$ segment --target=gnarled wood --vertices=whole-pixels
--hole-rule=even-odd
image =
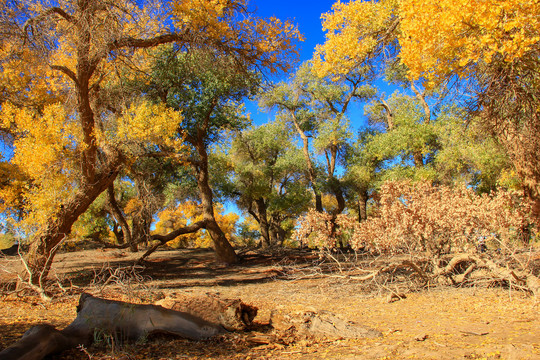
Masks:
[[[280,309],[274,309],[271,313],[271,317],[270,324],[277,332],[283,334],[287,333],[296,336],[320,337],[331,338],[347,338],[351,339],[362,338],[371,338],[382,337],[382,332],[351,321],[346,321],[332,313],[327,311],[303,311],[296,313],[287,313]]]
[[[120,341],[135,340],[154,332],[164,332],[174,334],[188,339],[197,340],[206,339],[225,331],[220,325],[206,321],[196,316],[183,312],[176,311],[156,305],[142,305],[103,299],[86,294],[82,294],[77,309],[77,318],[63,330],[58,330],[50,325],[39,325],[32,328],[17,342],[0,353],[0,360],[39,360],[48,355],[61,352],[79,345],[88,345],[92,343],[94,332],[113,335]]]
[[[200,296],[189,296],[177,295],[160,300],[154,304],[173,310],[185,312],[199,317],[209,322],[220,325],[230,331],[241,331],[245,330],[251,326],[259,308],[244,303],[239,299],[224,299],[212,294],[207,294]]]

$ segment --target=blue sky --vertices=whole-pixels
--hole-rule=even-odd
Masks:
[[[310,59],[313,53],[315,45],[324,43],[324,34],[322,30],[321,19],[321,14],[330,11],[332,6],[337,1],[329,0],[271,0],[250,0],[249,6],[257,8],[256,13],[259,17],[265,17],[274,16],[282,20],[290,20],[297,24],[300,31],[305,35],[305,40],[301,45],[300,53],[302,61]]]
[[[325,34],[322,29],[321,16],[323,13],[330,12],[333,4],[338,0],[249,0],[249,5],[250,9],[255,9],[257,17],[267,17],[274,16],[282,20],[289,20],[296,24],[303,35],[304,35],[305,41],[299,44],[300,63],[311,59],[316,45],[325,43]],[[366,126],[366,121],[363,115],[363,104],[351,104],[349,116],[352,126],[356,129]],[[268,114],[259,112],[255,103],[250,103],[246,106],[250,113],[255,124],[259,125],[273,120],[273,114]]]

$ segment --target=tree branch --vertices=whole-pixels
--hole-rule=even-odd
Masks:
[[[180,42],[184,41],[186,37],[185,34],[170,33],[157,36],[152,38],[146,39],[140,39],[129,37],[118,39],[108,44],[107,49],[110,51],[118,50],[124,48],[148,48],[157,46],[157,45],[174,42]]]
[[[425,96],[423,92],[422,93],[418,90],[414,84],[414,82],[411,82],[411,89],[415,94],[417,98],[420,102],[424,110],[426,117],[425,123],[428,124],[430,121],[431,116],[431,112],[430,108],[425,99]]]
[[[392,130],[394,126],[393,118],[394,119],[391,109],[385,100],[381,98],[380,101],[380,106],[381,106],[385,109],[386,113],[386,118],[387,122],[388,130]]]
[[[59,71],[63,73],[67,76],[72,80],[73,80],[77,87],[79,86],[79,83],[75,73],[71,70],[65,66],[59,65],[50,65],[51,69]]]
[[[63,8],[57,7],[53,7],[48,9],[34,18],[31,18],[26,21],[23,28],[24,33],[26,33],[28,29],[28,27],[32,25],[31,24],[39,21],[49,16],[54,14],[58,15],[64,19],[71,23],[74,23],[74,18],[62,9]]]
[[[157,235],[159,234],[152,235],[151,240],[155,240],[159,241],[163,244],[173,240],[177,237],[184,234],[193,233],[201,229],[206,228],[207,224],[207,220],[202,220],[175,230],[165,235]]]

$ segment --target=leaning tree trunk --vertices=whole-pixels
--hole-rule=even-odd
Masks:
[[[132,239],[131,230],[127,221],[116,199],[115,194],[114,182],[109,185],[107,190],[108,200],[108,210],[113,214],[111,215],[115,218],[121,229],[122,237],[118,236],[120,234],[116,235],[118,231],[114,231],[117,238],[119,244],[127,243],[128,244],[132,244]]]
[[[310,156],[309,147],[309,139],[300,126],[298,122],[294,113],[291,113],[294,125],[298,133],[302,140],[303,146],[303,152],[306,163],[308,167],[308,173],[310,182],[315,195],[315,208],[317,212],[323,212],[322,200],[322,196],[316,182],[316,172],[312,161]]]
[[[69,234],[74,223],[88,208],[101,193],[105,191],[110,184],[115,180],[119,170],[115,167],[110,171],[106,171],[101,174],[96,174],[94,183],[90,184],[85,181],[69,200],[59,206],[59,210],[49,218],[44,228],[36,235],[31,244],[26,260],[30,274],[30,280],[33,284],[41,286],[48,275],[56,251],[61,241]]]
[[[232,246],[219,226],[215,218],[213,206],[213,194],[209,184],[208,156],[204,142],[202,137],[194,144],[199,155],[200,159],[196,167],[197,177],[197,184],[199,189],[201,200],[201,204],[203,212],[203,221],[207,224],[205,228],[212,238],[216,255],[219,260],[229,264],[233,264],[238,262],[238,258]]]

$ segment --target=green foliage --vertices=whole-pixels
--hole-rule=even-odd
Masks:
[[[440,148],[436,155],[434,164],[439,182],[447,184],[456,184],[463,183],[471,185],[480,192],[489,192],[495,190],[500,184],[505,188],[518,188],[516,175],[510,176],[512,170],[507,156],[495,138],[484,132],[477,122],[473,121],[467,126],[454,110],[450,109],[440,115],[436,127]]]
[[[236,133],[231,142],[231,150],[227,153],[222,153],[221,158],[226,160],[229,165],[230,173],[230,183],[225,185],[230,196],[236,199],[237,205],[243,210],[255,217],[259,224],[268,223],[269,231],[272,232],[272,226],[276,227],[276,231],[289,231],[287,219],[293,219],[306,210],[310,203],[311,195],[307,190],[304,176],[305,164],[301,151],[292,143],[292,131],[280,122],[273,122]],[[265,237],[265,232],[261,231]]]
[[[187,52],[179,52],[171,47],[161,53],[153,67],[150,84],[143,86],[143,92],[155,100],[164,102],[171,108],[182,112],[184,119],[179,133],[196,138],[201,135],[197,131],[205,131],[207,145],[218,140],[221,133],[224,129],[240,129],[245,127],[249,120],[241,113],[243,98],[253,96],[259,85],[259,75],[241,67],[234,58],[217,54],[207,49],[200,49]]]
[[[411,96],[396,92],[387,100],[387,104],[392,113],[392,124],[387,124],[387,110],[377,101],[373,102],[367,106],[365,110],[371,125],[376,129],[383,129],[387,131],[381,131],[367,140],[370,144],[370,151],[375,157],[378,160],[390,159],[399,157],[403,164],[414,162],[413,158],[413,154],[419,152],[425,158],[436,150],[436,135],[432,124],[424,119],[425,114],[417,100]]]

